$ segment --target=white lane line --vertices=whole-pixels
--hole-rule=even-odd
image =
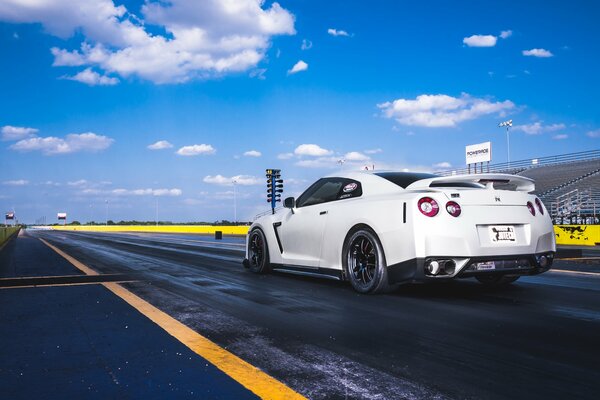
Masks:
[[[583,275],[585,275],[600,276],[600,273],[594,272],[577,271],[569,270],[562,270],[554,269],[547,272],[554,273],[558,273]]]

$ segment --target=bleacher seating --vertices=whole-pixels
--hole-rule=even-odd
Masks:
[[[535,180],[536,188],[535,194],[545,197],[559,190],[569,187],[579,181],[595,173],[600,172],[600,159],[575,162],[571,162],[552,165],[541,166],[527,169],[517,174]],[[566,193],[567,189],[560,194]]]

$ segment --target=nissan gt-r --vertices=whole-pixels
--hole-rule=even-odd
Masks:
[[[386,171],[357,171],[340,173],[317,180],[297,198],[287,197],[283,207],[256,219],[249,229],[244,266],[257,273],[265,273],[274,269],[291,273],[322,276],[349,281],[355,290],[361,293],[375,293],[388,291],[403,283],[426,281],[440,281],[473,277],[487,285],[501,285],[513,282],[521,276],[539,274],[551,268],[556,249],[553,227],[546,208],[533,193],[535,186],[530,178],[505,174],[482,174],[439,176],[430,174]]]

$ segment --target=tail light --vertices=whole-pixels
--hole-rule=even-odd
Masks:
[[[449,201],[446,205],[446,209],[449,214],[454,217],[458,217],[461,213],[461,208],[459,204],[453,201]]]
[[[418,208],[420,212],[424,215],[429,217],[433,217],[438,214],[439,206],[437,202],[433,199],[429,197],[422,197],[418,202]]]
[[[544,214],[542,202],[538,199],[540,198],[536,198],[535,201],[536,206],[542,216]]]
[[[535,215],[535,209],[532,203],[528,201],[527,203],[527,207],[530,212],[534,217]]]

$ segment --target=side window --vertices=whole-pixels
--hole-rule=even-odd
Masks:
[[[336,200],[339,193],[342,187],[342,181],[330,178],[326,178],[319,181],[305,192],[299,199],[297,207],[301,207],[324,203],[331,201]]]
[[[339,194],[337,198],[339,200],[349,198],[360,197],[362,194],[362,187],[360,182],[353,180],[349,179],[345,179],[342,181],[343,185]]]
[[[301,207],[313,205],[354,197],[358,197],[362,195],[362,189],[360,183],[351,179],[339,178],[325,178],[318,181],[306,190],[297,200],[297,207]]]

